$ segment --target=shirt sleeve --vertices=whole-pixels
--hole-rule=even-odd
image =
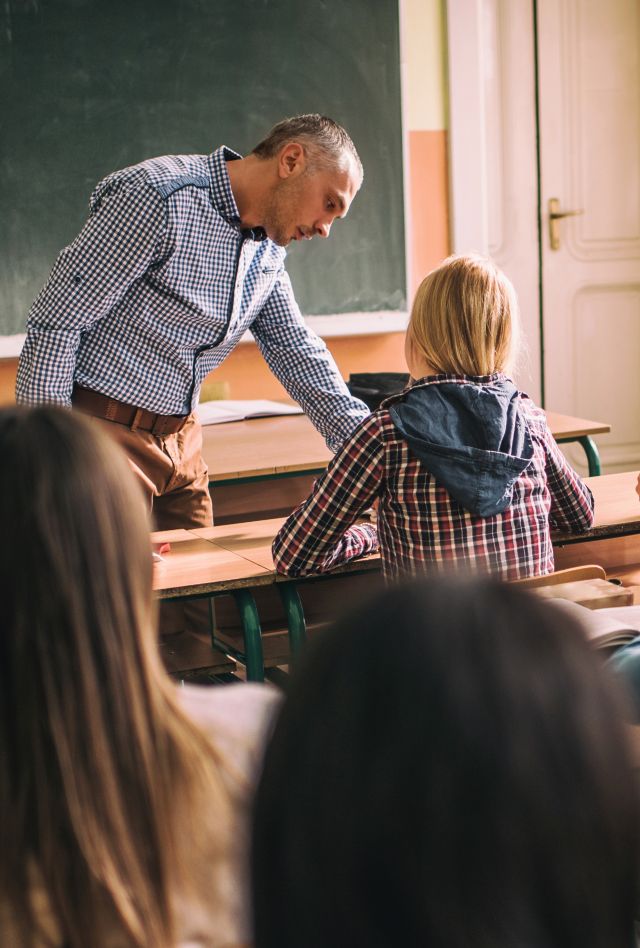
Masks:
[[[325,473],[316,481],[311,496],[291,514],[275,538],[272,549],[276,571],[294,576],[326,571],[339,564],[374,551],[378,547],[376,527],[367,523],[355,524],[356,519],[372,502],[379,493],[383,475],[383,445],[379,432],[379,422],[376,415],[371,415],[363,422],[330,463]]]
[[[551,497],[550,520],[551,525],[561,531],[577,533],[587,530],[594,524],[594,502],[592,493],[582,479],[570,466],[558,446],[549,429],[545,426],[544,437],[547,481]]]
[[[295,299],[288,274],[282,269],[267,302],[251,327],[256,341],[269,367],[293,399],[300,404],[331,450],[335,452],[369,413],[367,406],[350,394],[333,358],[322,340],[305,324]]]
[[[83,331],[108,314],[133,283],[142,276],[154,260],[164,229],[164,205],[161,197],[152,189],[121,187],[103,196],[96,204],[86,224],[74,242],[61,252],[45,286],[33,304],[28,318],[26,340],[20,357],[16,389],[16,401],[28,404],[48,402],[70,405],[77,351]]]

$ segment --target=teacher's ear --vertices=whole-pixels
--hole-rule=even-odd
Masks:
[[[278,155],[278,174],[280,178],[286,178],[298,175],[304,172],[306,165],[306,156],[304,147],[299,142],[290,142],[283,146]]]

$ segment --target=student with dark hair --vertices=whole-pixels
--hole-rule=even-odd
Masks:
[[[313,643],[293,679],[270,745],[256,801],[252,867],[256,948],[399,948],[631,948],[638,879],[638,810],[632,768],[616,693],[577,625],[522,590],[485,580],[443,581],[393,587],[353,612]]]
[[[175,687],[161,668],[156,642],[149,521],[141,490],[124,455],[92,422],[72,412],[50,408],[0,410],[0,452],[5,459],[0,478],[0,600],[3,609],[0,636],[0,944],[12,948],[172,948],[179,946],[237,947],[250,941],[244,860],[249,792],[275,698],[270,689],[246,685],[223,688]]]

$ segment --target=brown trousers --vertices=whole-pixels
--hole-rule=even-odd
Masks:
[[[195,415],[191,415],[182,430],[174,434],[159,436],[138,429],[134,431],[124,425],[98,418],[93,418],[124,450],[141,485],[152,513],[154,529],[162,530],[211,526],[213,522],[211,498],[208,489],[208,472],[201,453],[202,443],[202,429]],[[186,630],[209,633],[211,627],[209,603],[205,601],[189,603],[162,603],[160,611],[160,631],[164,635]]]

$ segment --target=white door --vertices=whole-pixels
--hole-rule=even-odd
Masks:
[[[640,0],[538,0],[538,48],[544,384],[546,406],[556,411],[611,423],[612,434],[598,437],[604,471],[640,468]],[[555,219],[555,234],[549,230],[554,199],[556,213],[572,215]],[[579,452],[570,454],[573,462],[584,462]]]
[[[538,230],[534,0],[447,0],[449,69],[452,226],[453,248],[460,253],[474,248],[491,254],[512,278],[520,297],[528,354],[518,381],[538,401],[542,396],[540,374],[544,376],[544,404],[551,410],[612,423],[612,434],[597,438],[606,471],[640,468],[640,0],[537,0],[540,181],[540,245]],[[558,219],[559,250],[550,249],[549,200],[558,199],[560,211],[584,210],[583,215]],[[566,446],[574,466],[586,473],[583,451]],[[538,284],[542,289],[542,328],[539,317]]]

